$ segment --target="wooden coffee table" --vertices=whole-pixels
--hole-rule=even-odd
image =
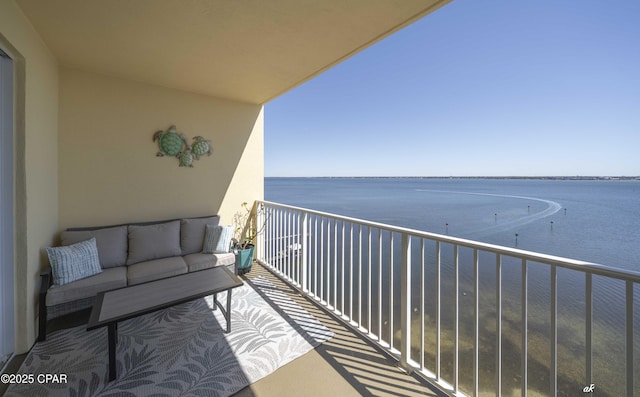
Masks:
[[[87,327],[88,331],[102,327],[108,326],[109,371],[109,381],[116,380],[116,358],[117,326],[118,322],[200,298],[206,296],[213,295],[214,301],[214,311],[218,306],[224,315],[227,325],[226,332],[230,332],[231,326],[230,309],[232,289],[242,285],[242,280],[223,266],[213,268],[144,283],[99,293],[97,297],[96,303],[93,307]],[[217,301],[217,293],[227,291],[227,299],[226,308]]]

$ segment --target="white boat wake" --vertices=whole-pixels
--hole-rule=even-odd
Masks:
[[[554,201],[533,197],[510,195],[455,191],[420,189],[416,189],[416,191],[424,192],[445,193],[484,196],[489,196],[505,198],[510,198],[541,202],[547,204],[547,208],[541,211],[497,224],[489,227],[474,231],[471,233],[478,234],[488,234],[505,231],[528,224],[552,215],[558,212],[562,207],[559,203]]]

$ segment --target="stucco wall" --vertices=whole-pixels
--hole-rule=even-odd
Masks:
[[[58,183],[57,174],[58,158],[57,143],[58,121],[58,67],[55,59],[13,0],[2,0],[0,4],[0,44],[14,60],[15,82],[15,156],[15,284],[16,353],[23,353],[30,348],[36,337],[37,291],[39,284],[39,273],[46,262],[42,249],[51,244],[58,226]]]
[[[43,248],[56,242],[59,231],[70,226],[95,225],[221,213],[224,223],[230,224],[234,213],[240,209],[240,203],[263,198],[263,106],[245,104],[61,68],[38,34],[12,0],[2,0],[0,4],[0,45],[14,60],[16,88],[15,121],[15,285],[16,353],[24,353],[32,346],[37,334],[37,294],[40,270],[48,264]],[[152,140],[153,133],[174,124],[190,138],[200,135],[213,140],[214,154],[196,162],[194,168],[179,168],[175,159],[156,157],[157,147]]]
[[[231,224],[234,211],[240,210],[240,202],[263,198],[263,125],[262,106],[234,102],[96,74],[61,68],[60,74],[59,193],[59,229],[77,226],[103,225],[221,213],[224,224]],[[193,168],[179,167],[177,158],[155,157],[159,146],[151,139],[157,130],[166,129],[172,124],[191,141],[194,136],[202,136],[213,141],[213,155],[194,162]]]

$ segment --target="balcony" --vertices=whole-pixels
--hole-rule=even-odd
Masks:
[[[256,204],[255,227],[262,230],[257,247],[257,260],[347,323],[354,330],[394,356],[405,371],[419,375],[450,395],[541,395],[560,396],[598,390],[598,395],[621,396],[640,395],[640,298],[640,274],[579,261],[381,224],[259,200]]]
[[[238,396],[299,395],[301,390],[316,395],[350,395],[553,396],[576,395],[590,389],[600,396],[640,395],[640,298],[640,274],[567,259],[376,223],[269,202],[256,201],[251,222],[259,231],[256,258],[259,263],[247,276],[248,280],[263,277],[330,329],[335,336],[312,351],[239,392]]]

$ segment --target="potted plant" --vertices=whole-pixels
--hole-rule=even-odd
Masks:
[[[250,272],[254,257],[254,251],[255,247],[253,244],[244,242],[245,243],[240,243],[234,239],[234,247],[233,251],[236,256],[236,263],[237,273],[240,275]]]
[[[241,203],[242,210],[234,214],[235,234],[233,241],[232,239],[234,252],[236,255],[236,265],[238,274],[243,274],[250,271],[254,259],[255,241],[256,237],[263,231],[266,223],[266,219],[259,229],[257,226],[257,213],[263,213],[264,209],[263,205],[255,211],[245,202]]]

